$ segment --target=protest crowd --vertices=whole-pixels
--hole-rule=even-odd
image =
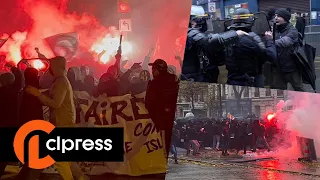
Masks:
[[[123,67],[124,64],[121,59],[121,46],[115,57],[115,63],[109,67],[103,75],[99,77],[95,77],[90,71],[90,67],[86,66],[76,67],[69,67],[66,58],[59,56],[49,59],[47,58],[37,50],[40,59],[44,62],[48,62],[48,70],[45,72],[40,71],[30,65],[27,60],[22,60],[16,65],[2,57],[2,63],[4,65],[1,70],[7,70],[0,75],[0,115],[1,113],[0,127],[18,127],[32,120],[48,120],[57,127],[74,127],[76,123],[80,121],[77,111],[81,108],[78,99],[74,95],[73,91],[80,91],[88,93],[91,97],[99,97],[101,94],[110,97],[122,96],[130,94],[133,98],[138,94],[145,93],[144,99],[144,103],[151,119],[158,131],[163,131],[162,135],[164,140],[165,148],[164,154],[167,155],[169,150],[172,127],[175,111],[176,98],[177,98],[179,80],[175,74],[175,68],[167,65],[166,60],[158,59],[151,63],[149,63],[151,57],[147,55],[143,63],[134,63],[128,70]],[[79,179],[83,179],[87,178],[76,163],[64,162],[56,162],[54,166],[64,180]],[[43,170],[35,170],[24,165],[16,179],[37,179]],[[0,178],[3,174],[8,163],[0,163]],[[44,117],[44,110],[43,105],[49,107],[50,111],[49,117]],[[151,68],[151,74],[149,71],[149,65]]]
[[[221,119],[197,118],[178,120],[176,120],[173,130],[172,144],[173,144],[175,151],[173,151],[174,156],[177,157],[176,146],[187,150],[187,155],[197,156],[207,149],[217,151],[222,151],[221,156],[230,156],[229,152],[236,152],[236,155],[247,154],[248,150],[255,153],[258,149],[271,151],[274,139],[281,133],[286,133],[280,131],[277,123],[275,119],[271,121],[265,121],[261,118],[259,118],[254,115],[248,115],[248,117],[241,119],[234,119],[232,120],[227,118]],[[282,142],[276,142],[276,146]],[[239,152],[243,150],[243,153]]]

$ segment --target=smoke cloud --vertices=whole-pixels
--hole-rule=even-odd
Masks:
[[[290,132],[286,135],[288,136],[279,137],[286,140],[288,145],[281,154],[288,156],[289,157],[293,155],[293,157],[301,156],[301,155],[296,144],[296,136],[299,136],[307,138],[313,139],[315,144],[316,150],[318,157],[320,154],[320,125],[319,121],[320,113],[319,109],[320,105],[320,94],[300,92],[288,91],[288,95],[291,100],[279,102],[277,106],[281,109],[290,108],[292,107],[292,110],[286,111],[278,111],[277,115],[280,127]],[[292,151],[288,151],[288,146],[291,150]]]
[[[112,34],[114,29],[118,28],[119,19],[131,19],[132,25],[132,32],[125,33],[125,41],[132,42],[133,55],[127,58],[135,62],[141,62],[151,47],[157,48],[152,59],[161,58],[167,61],[168,63],[179,67],[179,63],[174,58],[175,55],[183,56],[189,15],[190,11],[191,3],[184,0],[178,0],[174,1],[168,0],[157,1],[143,0],[131,0],[130,3],[132,10],[131,14],[121,14],[117,12],[117,1],[113,0],[109,1],[97,0],[93,2],[88,0],[13,0],[4,4],[8,12],[3,14],[2,19],[12,19],[12,23],[6,24],[6,27],[0,28],[0,32],[6,33],[10,38],[4,47],[0,49],[0,54],[7,56],[7,60],[17,62],[22,58],[29,58],[37,56],[34,48],[39,46],[40,52],[51,58],[53,54],[51,50],[43,40],[45,38],[60,33],[77,32],[79,35],[80,51],[77,58],[80,59],[86,58],[86,63],[93,61],[96,58],[97,54],[91,51],[92,47],[108,35]]]

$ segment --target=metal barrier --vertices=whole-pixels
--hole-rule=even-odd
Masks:
[[[320,32],[320,25],[308,25],[310,26],[306,26],[305,29],[305,33]]]

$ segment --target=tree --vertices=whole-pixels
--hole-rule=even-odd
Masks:
[[[208,87],[208,92],[207,97],[205,101],[206,106],[209,111],[210,116],[211,116],[212,118],[213,114],[217,114],[218,111],[219,113],[219,108],[218,99],[219,101],[218,93],[219,89],[217,84],[210,84]]]
[[[201,92],[208,91],[208,84],[206,83],[202,83],[186,81],[181,81],[180,83],[179,92],[179,96],[185,99],[186,101],[191,102],[191,106],[192,110],[194,110],[194,106],[195,100],[198,98],[195,96],[199,96]]]
[[[232,86],[234,93],[236,101],[237,112],[239,113],[240,111],[240,103],[242,96],[242,94],[246,88],[247,88],[249,87],[241,86]]]

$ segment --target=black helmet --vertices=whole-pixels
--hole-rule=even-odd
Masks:
[[[243,8],[240,8],[236,10],[233,16],[233,24],[229,27],[232,28],[239,29],[243,29],[243,28],[251,30],[251,29],[254,24],[255,19],[253,14],[247,9]]]
[[[191,18],[190,22],[194,21],[196,23],[196,27],[194,28],[200,29],[198,30],[205,32],[203,31],[207,31],[207,21],[208,17],[206,16],[197,16],[192,18]]]

